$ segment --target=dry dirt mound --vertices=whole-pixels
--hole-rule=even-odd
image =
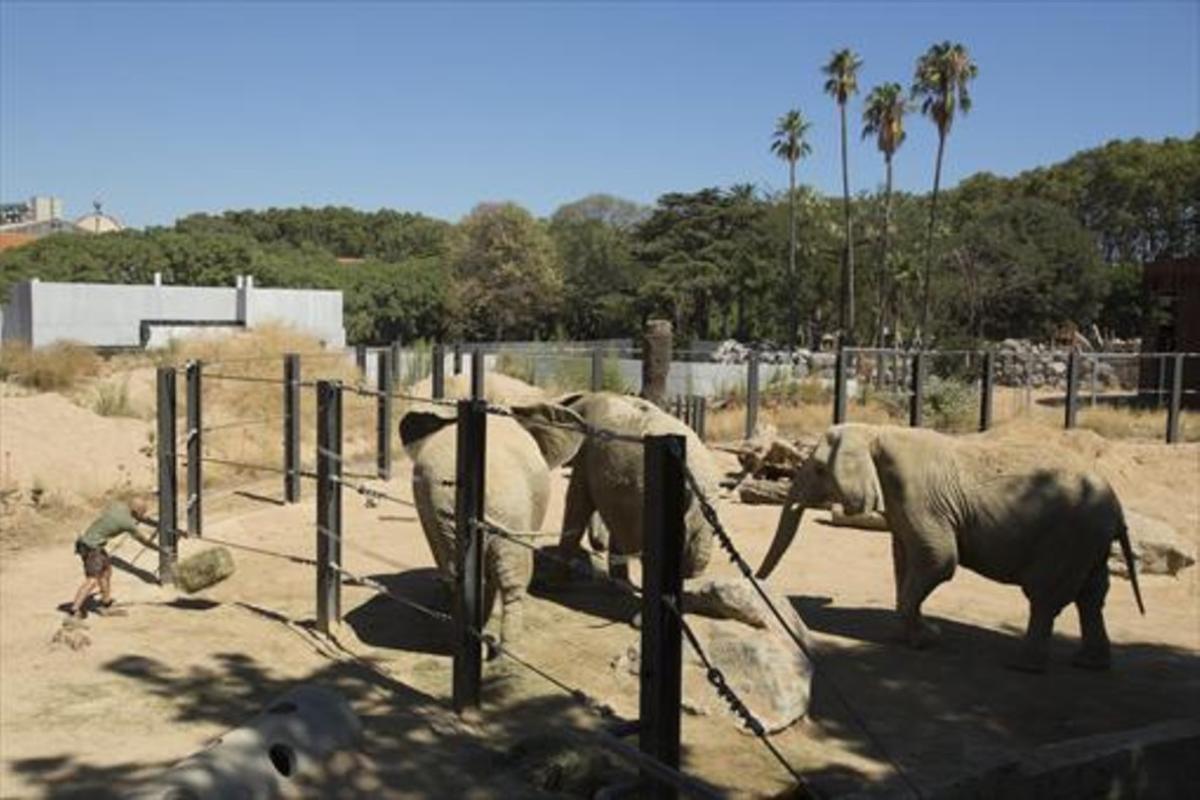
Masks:
[[[38,394],[22,397],[0,397],[0,453],[4,484],[16,485],[27,491],[37,486],[70,499],[99,496],[124,487],[149,487],[153,484],[152,423],[127,417],[102,417],[57,394]]]

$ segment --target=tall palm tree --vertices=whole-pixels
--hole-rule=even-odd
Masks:
[[[880,268],[876,339],[881,340],[884,323],[890,323],[894,333],[899,323],[899,317],[895,294],[895,284],[890,273],[889,260],[892,193],[893,181],[893,156],[905,140],[904,117],[910,106],[900,84],[892,82],[876,86],[868,94],[864,108],[862,135],[864,139],[874,136],[879,150],[884,156],[886,169],[884,205],[884,217],[881,241]]]
[[[855,326],[853,234],[849,185],[846,107],[848,98],[858,92],[857,73],[863,61],[849,48],[833,52],[829,62],[821,69],[827,77],[824,87],[826,93],[834,97],[839,108],[841,133],[841,154],[843,185],[845,248],[841,286],[840,323],[842,335],[853,341]]]
[[[792,109],[777,119],[770,150],[778,157],[788,162],[789,168],[789,251],[788,281],[794,288],[797,277],[796,270],[796,183],[795,178],[797,161],[811,153],[811,148],[806,139],[811,123],[805,120],[799,109]],[[797,295],[793,294],[789,309],[788,329],[789,343],[795,346],[798,327],[798,310],[795,299]]]
[[[923,297],[918,335],[923,338],[927,330],[934,235],[938,196],[945,143],[958,109],[965,115],[972,105],[968,84],[978,75],[978,69],[963,44],[944,41],[931,46],[917,61],[912,91],[913,99],[921,101],[921,112],[933,121],[938,131],[938,143],[933,190],[931,199],[925,265],[922,282]]]

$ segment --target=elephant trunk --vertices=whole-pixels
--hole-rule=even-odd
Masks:
[[[792,543],[798,530],[805,510],[814,500],[816,479],[809,461],[794,472],[791,488],[782,510],[775,535],[764,559],[756,574],[757,579],[764,580],[768,578]]]

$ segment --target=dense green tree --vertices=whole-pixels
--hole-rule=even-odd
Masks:
[[[841,298],[839,310],[840,336],[853,341],[856,324],[854,286],[855,282],[853,230],[849,181],[846,108],[849,97],[858,92],[857,73],[863,62],[851,49],[844,48],[833,53],[830,60],[822,69],[827,78],[824,87],[825,92],[834,98],[839,108],[840,123],[844,221],[844,257],[841,282]]]
[[[918,59],[912,89],[913,98],[920,102],[922,113],[934,121],[938,134],[938,143],[933,186],[930,202],[926,260],[923,277],[922,300],[918,336],[923,338],[928,326],[929,304],[934,256],[934,232],[945,143],[957,112],[969,113],[972,103],[968,85],[978,75],[978,69],[964,45],[946,41],[932,46]]]
[[[452,297],[462,335],[480,339],[543,338],[553,331],[560,309],[563,285],[562,268],[553,242],[544,227],[526,210],[513,202],[479,204],[459,224],[459,238],[452,256]]]
[[[564,308],[563,321],[568,332],[573,338],[617,338],[627,335],[636,317],[636,300],[639,277],[632,255],[631,228],[647,211],[625,200],[597,195],[560,207],[552,216],[548,230],[555,243],[564,273]]]
[[[899,83],[892,82],[874,87],[867,96],[863,116],[862,138],[875,137],[877,146],[885,160],[885,179],[878,273],[878,290],[876,298],[876,320],[874,328],[874,341],[881,345],[885,327],[891,328],[894,340],[898,335],[900,319],[894,282],[890,279],[889,248],[892,223],[893,157],[906,138],[904,119],[909,104]]]
[[[796,163],[812,151],[806,137],[811,126],[798,109],[791,109],[777,120],[771,147],[772,153],[789,164],[788,204],[789,208],[788,227],[788,281],[795,282],[798,277],[796,270]],[[797,338],[799,313],[797,299],[787,300],[789,307],[789,325],[785,340],[794,344]]]

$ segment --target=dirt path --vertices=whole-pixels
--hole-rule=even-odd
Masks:
[[[114,591],[129,607],[129,616],[90,620],[91,646],[78,652],[48,644],[60,621],[56,605],[68,599],[79,578],[77,562],[64,544],[9,552],[0,565],[0,797],[104,797],[157,771],[262,710],[266,702],[298,681],[316,681],[343,691],[365,722],[368,765],[337,783],[337,797],[537,797],[523,776],[528,764],[510,751],[519,740],[528,752],[587,730],[596,720],[558,689],[518,667],[487,666],[485,719],[477,727],[460,723],[447,713],[450,678],[449,648],[441,625],[363,589],[347,588],[342,599],[345,619],[333,643],[312,634],[314,578],[308,567],[236,550],[237,575],[197,597],[181,596],[120,572]],[[933,595],[926,609],[943,626],[943,645],[918,653],[893,642],[891,552],[886,535],[828,527],[812,516],[770,583],[791,597],[821,644],[821,672],[816,681],[812,718],[773,738],[788,758],[820,787],[834,794],[868,785],[900,788],[900,779],[872,738],[925,789],[1043,743],[1200,714],[1200,592],[1194,567],[1180,579],[1149,577],[1143,582],[1149,616],[1139,617],[1127,582],[1115,579],[1107,610],[1116,668],[1105,674],[1080,673],[1065,664],[1079,631],[1072,613],[1060,618],[1051,673],[1035,678],[1001,668],[1025,620],[1021,593],[963,572]],[[620,715],[637,716],[636,681],[609,666],[638,636],[623,620],[629,608],[594,586],[533,598],[522,657],[612,706]],[[370,508],[355,494],[345,495],[346,566],[425,604],[443,604],[413,509],[388,502]],[[709,699],[705,714],[684,716],[684,770],[715,786],[743,796],[771,795],[787,788],[784,772]],[[307,557],[314,551],[311,486],[303,503],[292,507],[237,498],[210,505],[207,532],[213,536]],[[750,561],[757,565],[773,532],[777,509],[726,504],[721,513]],[[408,474],[403,465],[387,491],[409,498]],[[564,481],[558,480],[547,528],[560,520]],[[734,575],[728,561],[714,556],[710,571]],[[153,570],[156,556],[147,552],[134,565]],[[254,488],[258,494],[278,494],[272,482]],[[131,559],[136,549],[127,544],[117,555]]]

